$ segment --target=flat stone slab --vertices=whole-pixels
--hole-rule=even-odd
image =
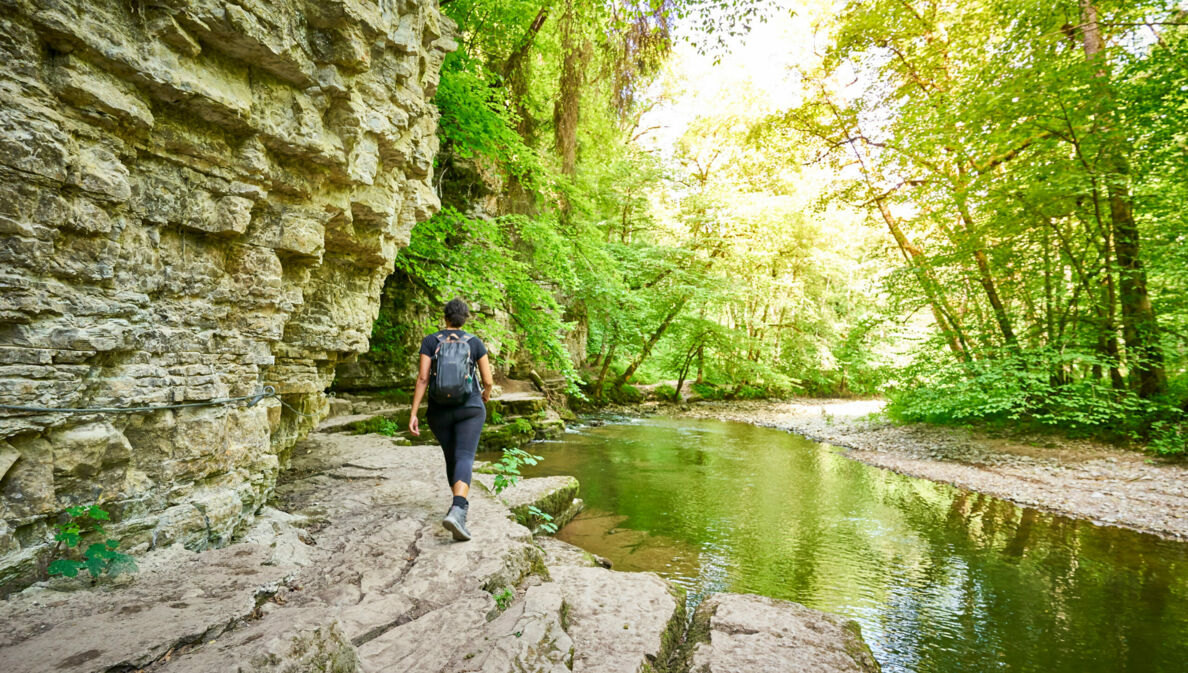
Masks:
[[[207,646],[172,659],[155,671],[173,673],[210,673],[216,671],[227,671],[231,673],[291,673],[310,671],[329,673],[353,673],[359,670],[359,657],[338,621],[324,610],[289,609],[280,614],[268,615]]]
[[[92,673],[118,667],[141,668],[179,645],[217,637],[237,621],[249,616],[256,608],[259,595],[271,593],[292,570],[263,564],[272,552],[264,546],[243,544],[199,553],[184,552],[184,557],[174,566],[126,576],[130,581],[88,590],[82,580],[70,591],[33,587],[0,603],[0,621],[5,627],[0,639],[0,670],[9,673]]]
[[[687,670],[691,673],[876,673],[881,669],[863,640],[857,623],[839,616],[811,609],[797,603],[753,595],[723,593],[711,596],[698,607],[685,645]]]

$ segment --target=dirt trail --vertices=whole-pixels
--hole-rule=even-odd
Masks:
[[[867,400],[800,400],[789,402],[702,402],[672,413],[683,416],[739,421],[787,430],[849,449],[845,455],[868,464],[1006,499],[1021,504],[1107,525],[1115,525],[1170,538],[1188,539],[1188,464],[1156,460],[1144,454],[1095,442],[1038,435],[1003,438],[956,428],[916,425],[899,426],[869,416],[882,408],[882,402]]]

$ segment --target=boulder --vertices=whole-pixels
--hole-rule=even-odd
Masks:
[[[878,673],[880,668],[864,641],[857,623],[839,616],[810,609],[797,603],[753,595],[722,593],[708,597],[697,609],[684,645],[682,661],[678,668],[694,673],[769,673],[776,671],[803,673]]]
[[[656,670],[665,670],[684,632],[685,598],[683,591],[652,573],[624,573],[597,567],[562,566],[549,569],[553,580],[559,586],[566,606],[564,627],[574,642],[573,672],[580,673],[586,671],[602,673],[639,673]]]
[[[504,490],[499,496],[503,503],[509,507],[517,522],[527,527],[535,533],[540,531],[541,526],[546,523],[552,523],[558,530],[574,518],[581,509],[581,500],[576,498],[579,491],[579,483],[575,478],[564,476],[519,479],[516,484]],[[551,522],[532,512],[532,507],[552,517]],[[493,479],[483,474],[480,478],[485,481]]]
[[[509,393],[491,400],[487,403],[488,419],[494,414],[499,414],[505,418],[530,416],[546,410],[548,406],[548,401],[546,397],[540,394],[519,392],[521,393]]]
[[[479,449],[487,451],[522,447],[534,439],[536,432],[531,422],[524,418],[516,418],[504,424],[485,424],[481,432]]]

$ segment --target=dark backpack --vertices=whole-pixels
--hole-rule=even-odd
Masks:
[[[439,342],[435,350],[429,389],[430,399],[436,403],[445,406],[456,406],[466,401],[473,389],[474,367],[469,341],[473,336],[465,333],[460,337],[455,335],[437,334]]]

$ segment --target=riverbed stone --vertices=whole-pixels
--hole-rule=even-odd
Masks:
[[[429,161],[437,151],[435,85],[455,29],[433,0],[288,0],[281,2],[74,0],[11,0],[0,14],[0,258],[1,403],[52,408],[118,408],[204,402],[252,394],[272,385],[279,395],[242,409],[222,405],[143,414],[0,413],[0,467],[0,596],[31,581],[52,545],[52,523],[70,505],[98,503],[113,513],[112,532],[142,550],[179,541],[195,549],[223,543],[242,531],[269,496],[294,444],[329,411],[324,395],[339,360],[366,351],[382,287],[413,226],[439,209]]]
[[[797,603],[755,595],[721,593],[709,597],[698,606],[684,646],[683,667],[691,673],[768,673],[775,671],[814,673],[878,673],[880,667],[863,640],[857,623],[842,617],[810,609]]]

